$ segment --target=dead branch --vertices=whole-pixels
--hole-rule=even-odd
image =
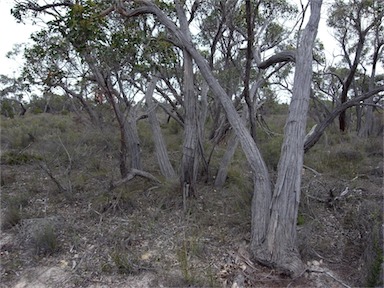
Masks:
[[[326,271],[322,270],[307,269],[306,271],[308,272],[315,273],[322,273],[328,276],[333,279],[339,283],[343,286],[347,288],[351,288],[352,287],[348,285],[334,276],[330,273]]]
[[[261,69],[266,69],[271,66],[278,63],[285,62],[295,62],[296,60],[296,52],[294,51],[283,51],[281,52],[276,54],[272,56],[266,60],[258,64],[258,68]]]
[[[138,176],[145,178],[146,178],[160,184],[162,182],[159,180],[154,176],[150,173],[145,171],[132,168],[131,170],[126,177],[122,179],[110,184],[110,191],[114,190],[114,189],[123,184],[130,181],[131,180],[135,177]]]
[[[49,177],[56,185],[59,188],[60,192],[65,192],[67,191],[56,178],[47,166],[40,163],[39,162],[39,166]]]

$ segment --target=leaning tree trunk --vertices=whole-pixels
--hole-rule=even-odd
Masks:
[[[155,75],[149,85],[145,94],[146,103],[149,111],[148,114],[149,121],[155,146],[156,155],[161,172],[164,177],[169,180],[176,178],[176,174],[170,162],[168,155],[166,146],[160,127],[156,114],[156,106],[152,98],[158,79]]]
[[[270,221],[270,213],[282,206],[282,210],[293,203],[280,203],[283,199],[280,195],[286,196],[288,189],[293,186],[295,190],[289,191],[296,197],[284,197],[297,203],[299,194],[295,193],[300,187],[300,178],[297,171],[302,163],[303,146],[305,125],[301,123],[307,115],[299,115],[299,120],[294,119],[289,122],[291,127],[287,128],[287,132],[292,133],[290,140],[297,138],[301,135],[300,143],[292,146],[291,140],[287,142],[283,149],[285,161],[281,165],[282,171],[278,185],[286,189],[278,189],[275,195],[274,206],[270,212],[272,195],[268,170],[256,144],[237,112],[232,102],[212,72],[206,59],[198,52],[188,36],[151,1],[140,2],[148,8],[142,11],[156,15],[159,21],[168,28],[183,48],[191,55],[205,80],[209,85],[212,92],[219,99],[231,125],[238,137],[245,155],[253,172],[254,186],[254,196],[252,202],[252,251],[258,259],[265,259],[266,264],[288,269],[292,275],[296,275],[303,265],[299,258],[295,259],[292,266],[287,265],[284,251],[296,243],[286,243],[270,241],[266,242],[267,232],[274,233],[280,237],[283,228],[278,221],[273,223],[277,229],[268,229]],[[319,19],[321,0],[312,0],[311,5],[313,11],[302,42],[309,41],[309,47],[302,44],[300,48],[304,53],[301,58],[298,70],[310,79],[311,73],[307,73],[302,62],[308,64],[304,59],[311,61],[311,51],[317,24],[314,30],[315,18]],[[303,96],[306,91],[309,98],[309,89],[299,87],[300,83],[296,83],[295,98],[293,108],[294,116],[301,109],[308,106],[308,100]],[[258,248],[262,245],[268,249],[266,243],[276,245],[272,248],[278,249],[279,253],[272,253],[274,257],[267,258],[268,254]],[[288,162],[293,162],[294,174],[299,179],[290,179],[282,176],[287,174]],[[295,161],[290,160],[289,153],[298,147],[301,149],[301,158],[299,151],[291,157],[299,156]],[[295,232],[287,237],[281,237],[280,240],[287,241],[295,240]],[[292,217],[290,225],[296,227],[296,218]],[[133,16],[124,10],[119,12],[128,17]]]
[[[209,89],[208,83],[204,82],[201,88],[200,101],[198,101],[197,123],[198,135],[197,143],[198,147],[199,157],[195,157],[194,171],[198,171],[200,163],[200,160],[203,165],[202,174],[205,175],[207,182],[209,175],[209,164],[205,156],[205,151],[204,147],[205,139],[205,123],[207,118],[208,106],[208,101],[207,97]]]
[[[215,180],[214,185],[214,186],[219,188],[223,186],[226,180],[228,172],[228,168],[234,155],[239,143],[239,140],[235,133],[232,133],[232,134],[228,143],[227,148],[221,160]],[[247,106],[243,106],[243,110],[242,115],[243,121],[246,122],[247,115],[247,111],[248,107]]]
[[[297,246],[296,235],[296,223],[300,198],[301,182],[301,176],[303,164],[304,147],[304,141],[310,95],[310,91],[312,74],[312,51],[319,23],[322,0],[311,0],[311,15],[308,23],[304,31],[297,51],[297,55],[292,97],[289,114],[285,127],[284,135],[285,136],[281,151],[281,156],[278,167],[278,176],[274,191],[272,198],[270,217],[266,238],[259,242],[253,237],[251,245],[255,256],[259,261],[268,265],[272,265],[292,276],[298,276],[304,271],[305,267],[301,260]],[[253,210],[260,209],[260,207],[252,206]],[[255,222],[252,229],[257,229],[257,225]]]
[[[124,122],[125,128],[127,132],[126,135],[127,135],[127,139],[130,155],[130,167],[135,169],[142,170],[143,168],[141,157],[141,145],[137,127],[137,123],[135,107],[130,107],[129,115],[128,116],[124,115],[126,118]]]
[[[304,145],[304,151],[306,152],[310,150],[319,140],[323,134],[326,128],[333,123],[334,119],[338,117],[342,111],[344,111],[351,107],[355,106],[360,104],[360,102],[365,100],[383,91],[384,91],[384,85],[376,87],[372,90],[361,95],[353,98],[342,104],[336,107],[322,122],[318,124],[314,130],[308,137]]]
[[[189,197],[194,196],[197,177],[197,167],[196,163],[197,151],[198,128],[197,121],[197,98],[194,92],[193,67],[193,61],[189,52],[185,48],[183,51],[183,63],[184,75],[183,83],[184,105],[185,110],[184,129],[184,136],[182,156],[180,181],[184,196]],[[191,38],[188,27],[188,23],[184,12],[179,1],[175,1],[176,8],[179,18],[182,31],[189,41]]]
[[[190,196],[194,196],[197,174],[195,162],[195,159],[197,155],[197,141],[198,133],[196,109],[196,98],[194,94],[193,79],[193,74],[192,59],[188,52],[184,50],[184,82],[183,86],[184,96],[185,116],[183,149],[181,167],[181,184],[183,191],[183,195]]]
[[[366,108],[366,113],[364,126],[361,130],[359,134],[361,137],[368,138],[368,137],[373,135],[375,130],[374,107],[374,101],[373,97],[368,99],[367,99],[365,104],[369,104]],[[375,86],[376,67],[378,62],[381,49],[384,45],[383,41],[378,43],[375,41],[376,42],[375,49],[373,54],[372,67],[370,79],[369,84],[369,90],[373,90]],[[380,32],[376,31],[377,35]]]

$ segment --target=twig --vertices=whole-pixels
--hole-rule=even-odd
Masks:
[[[303,168],[308,170],[312,172],[317,176],[320,176],[322,174],[318,172],[312,168],[305,165],[303,165]]]
[[[62,138],[58,135],[59,140],[61,145],[65,151],[67,155],[69,162],[67,169],[67,173],[69,177],[70,174],[72,169],[71,170],[72,166],[72,159],[69,153],[61,139]]]
[[[307,269],[307,273],[308,272],[323,273],[330,277],[342,285],[347,288],[351,288],[352,287],[348,285],[342,281],[333,276],[332,274],[328,272],[323,270],[319,270]]]
[[[322,199],[314,196],[308,195],[306,195],[306,197],[310,198],[322,203],[327,203],[327,200]]]
[[[39,162],[39,166],[50,178],[57,186],[61,192],[65,192],[67,191],[53,175],[49,169],[40,163]]]
[[[72,169],[72,159],[70,154],[64,144],[59,134],[58,136],[60,143],[67,155],[69,163],[68,164],[68,168],[67,166],[66,172],[68,180],[68,185],[69,191],[71,194],[72,190],[72,184],[70,176]]]

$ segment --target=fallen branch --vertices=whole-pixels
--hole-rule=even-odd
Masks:
[[[110,191],[127,182],[128,182],[134,178],[134,177],[139,176],[153,181],[157,183],[161,183],[160,179],[159,181],[155,176],[154,177],[151,173],[136,169],[131,169],[131,170],[126,177],[113,183],[111,181],[110,187]]]
[[[53,174],[47,166],[46,168],[46,164],[44,165],[41,163],[39,163],[39,166],[49,177],[56,185],[58,188],[60,192],[65,192],[67,191],[56,178]]]
[[[303,165],[303,168],[310,171],[316,175],[316,176],[320,176],[322,174],[318,172],[312,168],[305,165]]]
[[[330,277],[339,283],[343,286],[347,288],[351,288],[352,287],[348,285],[342,281],[338,279],[330,273],[326,271],[322,270],[307,269],[306,271],[308,272],[317,273],[323,273],[328,276]]]

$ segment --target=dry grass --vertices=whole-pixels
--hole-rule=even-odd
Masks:
[[[239,249],[250,242],[250,203],[252,195],[252,185],[243,153],[238,151],[230,168],[226,185],[222,190],[215,190],[209,183],[199,183],[196,198],[190,199],[184,212],[178,181],[160,184],[136,178],[112,191],[109,190],[110,182],[118,178],[118,165],[117,156],[118,138],[115,130],[98,131],[73,123],[70,116],[53,116],[45,115],[28,119],[31,126],[19,119],[4,121],[5,146],[15,152],[26,148],[21,143],[20,133],[12,132],[11,126],[24,131],[35,131],[35,141],[23,152],[42,156],[53,176],[65,187],[72,187],[65,193],[57,193],[57,186],[35,162],[2,163],[2,210],[10,213],[5,238],[11,240],[1,244],[2,261],[2,282],[9,286],[17,283],[22,273],[35,267],[47,266],[58,267],[71,275],[64,286],[89,287],[96,284],[118,286],[128,279],[141,279],[146,275],[151,275],[148,286],[207,287],[219,287],[225,282],[231,283],[245,265],[238,256]],[[363,275],[377,280],[378,251],[382,240],[378,235],[381,220],[378,207],[382,200],[380,192],[381,184],[377,176],[362,172],[357,160],[373,166],[377,165],[378,156],[371,153],[378,144],[367,146],[362,143],[358,152],[352,154],[352,144],[344,153],[340,147],[332,153],[340,160],[355,163],[353,173],[349,175],[351,168],[339,177],[332,177],[326,173],[331,167],[329,163],[322,162],[315,166],[313,161],[306,163],[323,174],[317,175],[306,169],[303,185],[299,232],[302,254],[305,260],[322,259],[336,271],[341,271],[345,278],[363,274],[358,266],[368,263],[375,266]],[[309,280],[302,279],[297,282],[283,278],[269,270],[254,263],[258,270],[246,275],[248,286],[305,287]],[[142,124],[144,165],[146,170],[156,173],[154,167],[153,149],[146,125]],[[182,132],[171,126],[165,133],[176,168],[180,159],[178,151]],[[211,163],[219,163],[220,154],[225,147],[217,147]],[[316,161],[322,157],[321,151],[317,151],[306,160]],[[348,185],[350,192],[345,198],[336,200]],[[35,224],[52,217],[60,220],[48,221],[45,225]],[[349,266],[348,273],[344,271],[345,264],[357,263]],[[47,229],[31,229],[37,225]],[[361,284],[355,276],[353,284]],[[37,128],[38,124],[45,125],[44,129]],[[351,182],[350,175],[357,178]]]

